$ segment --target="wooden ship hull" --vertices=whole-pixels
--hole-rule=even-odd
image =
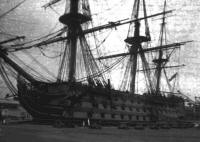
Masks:
[[[80,125],[83,121],[100,122],[104,124],[115,125],[121,122],[127,122],[133,124],[140,123],[147,124],[151,122],[161,121],[176,120],[182,117],[183,101],[179,98],[173,103],[171,102],[171,98],[160,94],[160,80],[162,67],[169,61],[163,57],[162,49],[178,47],[186,43],[185,42],[166,45],[162,45],[152,48],[142,48],[142,43],[151,41],[147,18],[163,15],[163,24],[164,22],[165,14],[172,11],[166,11],[153,15],[147,16],[146,11],[145,1],[143,1],[143,9],[144,17],[140,18],[138,13],[140,6],[140,0],[136,0],[134,4],[131,20],[122,20],[91,28],[86,29],[88,23],[92,20],[88,2],[80,0],[70,0],[69,8],[69,12],[66,11],[59,19],[62,24],[68,29],[64,28],[55,37],[47,39],[31,46],[15,48],[11,52],[27,49],[34,47],[42,47],[60,41],[67,40],[64,52],[55,82],[42,82],[38,80],[11,59],[8,55],[9,49],[0,48],[0,56],[3,61],[14,69],[18,75],[16,78],[17,82],[17,93],[15,94],[24,108],[30,113],[35,120],[53,120],[61,119],[65,121],[79,123]],[[130,24],[129,34],[125,41],[128,46],[128,52],[120,54],[113,55],[105,58],[110,58],[124,56],[129,56],[129,64],[127,64],[127,73],[124,78],[126,81],[129,75],[130,79],[128,85],[130,92],[115,90],[110,87],[110,83],[106,82],[103,73],[108,69],[100,68],[98,65],[86,39],[86,34],[92,34],[95,32],[110,28],[114,28],[124,24]],[[149,93],[145,95],[138,95],[135,93],[136,83],[137,63],[139,54],[144,65],[143,70],[147,78],[145,79],[147,87]],[[159,58],[154,60],[157,72],[155,72],[156,82],[153,82],[153,77],[150,72],[151,69],[148,64],[144,53],[157,50],[159,50]],[[140,36],[140,20],[144,20],[145,24],[145,36]],[[87,78],[82,83],[78,82],[80,78]],[[50,2],[47,7],[52,5]],[[65,36],[57,36],[63,34]]]
[[[99,88],[86,85],[78,84],[78,83],[71,85],[67,83],[57,84],[59,83],[48,84],[44,84],[36,88],[27,83],[22,80],[18,81],[18,97],[20,102],[25,109],[32,115],[35,120],[40,121],[53,121],[60,120],[68,122],[72,122],[78,124],[82,124],[83,121],[87,122],[88,120],[92,123],[100,123],[104,125],[117,125],[122,122],[128,123],[132,125],[140,124],[144,124],[144,125],[159,121],[167,121],[171,120],[175,121],[179,119],[183,114],[183,105],[175,106],[167,106],[151,104],[147,99],[150,99],[144,95],[131,95],[127,92],[123,92],[115,90],[110,90],[105,88],[99,87]]]

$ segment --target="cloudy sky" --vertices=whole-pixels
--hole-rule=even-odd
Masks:
[[[181,48],[180,57],[181,64],[185,64],[186,66],[180,70],[180,79],[179,77],[180,90],[185,94],[191,97],[200,96],[200,48],[199,50],[200,41],[199,36],[200,38],[200,0],[167,0],[168,5],[167,9],[173,9],[174,11],[172,15],[167,18],[167,24],[169,33],[168,38],[173,42],[193,40],[195,42],[187,44]],[[62,26],[58,21],[58,16],[64,12],[64,0],[57,4],[54,10],[50,9],[45,9],[41,7],[50,0],[27,0],[26,2],[14,11],[6,16],[0,19],[0,39],[8,38],[12,35],[22,35],[26,36],[28,40],[43,36],[57,29]],[[95,0],[91,2],[91,7],[94,13],[96,13],[92,16],[98,15],[101,20],[102,21],[98,20],[99,24],[105,22],[114,21],[130,17],[133,1],[129,0]],[[148,0],[147,5],[148,15],[158,12],[162,11],[163,5],[163,1],[159,0]],[[16,5],[23,0],[0,0],[0,15]],[[127,30],[121,28],[120,33],[119,33],[109,40],[110,44],[115,37],[123,41],[127,34]],[[157,23],[155,22],[159,20],[155,18],[151,21],[150,19],[150,28],[152,28],[152,33],[159,31],[160,28],[157,26],[155,27],[151,22]],[[107,46],[112,47],[124,47],[124,43],[112,42],[113,44]]]

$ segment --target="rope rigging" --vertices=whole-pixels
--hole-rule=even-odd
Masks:
[[[7,70],[5,69],[3,61],[1,59],[0,63],[1,61],[0,66],[0,74],[6,85],[13,95],[14,97],[17,93],[17,90],[15,86],[13,84],[13,80],[12,82],[8,76]]]
[[[53,59],[57,58],[62,56],[64,54],[62,52],[57,55],[51,56],[46,54],[42,49],[43,48],[38,48],[42,55],[48,58]]]
[[[9,54],[11,55],[11,59],[12,57],[15,61],[16,62],[21,66],[23,66],[23,69],[30,75],[39,81],[45,81],[49,82],[49,80],[42,75],[42,74],[37,71],[35,71],[37,70],[33,68],[28,65],[14,54]]]
[[[44,70],[42,71],[44,71],[48,74],[55,80],[56,77],[54,75],[50,70],[49,72],[49,69],[38,61],[35,57],[33,57],[29,51],[25,50],[24,49],[23,53],[27,54],[32,60],[33,61],[40,67]]]
[[[100,48],[106,41],[109,37],[112,32],[112,29],[101,41],[97,41],[97,36],[96,32],[101,30],[111,28],[115,28],[120,25],[130,23],[127,38],[134,36],[135,25],[132,23],[140,23],[139,16],[138,18],[140,1],[136,0],[132,10],[131,20],[126,19],[114,22],[111,22],[105,25],[98,27],[94,27],[92,22],[89,21],[80,25],[77,30],[73,33],[76,38],[76,60],[74,65],[76,70],[75,71],[75,81],[87,82],[88,84],[91,83],[97,86],[99,85],[106,86],[107,84],[104,74],[114,68],[121,63],[127,59],[126,56],[122,56],[115,61],[111,63],[107,66],[101,61],[96,61],[94,57],[93,51],[97,51],[96,52],[99,57],[102,53]],[[3,46],[2,49],[6,49],[9,54],[15,52],[26,49],[29,49],[34,47],[38,48],[42,55],[48,58],[53,59],[60,59],[58,72],[56,77],[52,72],[33,56],[27,51],[22,52],[25,54],[35,63],[49,75],[54,79],[48,78],[41,73],[37,70],[29,66],[13,54],[13,59],[22,66],[23,66],[25,71],[27,72],[37,80],[42,81],[51,82],[57,78],[57,82],[64,82],[69,81],[69,70],[71,57],[70,54],[74,47],[71,46],[72,42],[72,37],[69,36],[70,28],[66,24],[64,27],[56,31],[44,36],[37,39],[20,44],[17,44],[9,46]],[[147,58],[143,51],[147,48],[138,45],[137,54],[130,54],[130,58],[129,56],[126,67],[124,72],[121,87],[120,85],[121,90],[129,90],[131,87],[131,81],[133,78],[132,72],[133,72],[133,61],[140,56],[145,78],[145,83],[147,87],[149,92],[153,92],[156,88],[155,87],[155,78],[152,74],[150,70],[150,65]],[[145,28],[145,37],[149,40],[151,39],[150,34],[149,27],[147,19],[147,14],[145,0],[141,0],[143,3],[143,7],[144,17],[140,19],[144,20]],[[44,50],[47,45],[55,42],[59,42],[59,44],[54,45],[57,49],[59,45],[61,52],[54,56],[49,56],[47,52]],[[88,0],[81,0],[79,7],[81,7],[79,11],[82,14],[87,16],[92,17],[89,5]],[[94,38],[96,47],[92,49],[86,35],[90,33]],[[1,73],[4,79],[8,80],[8,78],[5,74],[5,69],[1,66]],[[126,47],[130,53],[132,53],[133,47],[127,44]],[[136,68],[140,67],[138,64],[140,60],[136,60]],[[13,90],[13,86],[7,81],[8,86]],[[69,6],[68,6],[65,14],[68,14]],[[60,0],[53,0],[50,2],[56,2]],[[171,56],[173,50],[167,57]],[[60,37],[62,40],[57,41]],[[92,28],[89,26],[92,25]],[[136,71],[138,69],[134,69]]]
[[[145,28],[145,37],[141,36],[140,35],[140,23],[141,22],[137,21],[133,24],[132,22],[129,26],[129,28],[126,41],[127,43],[126,47],[128,47],[130,53],[129,61],[127,62],[127,66],[124,73],[124,78],[122,81],[121,87],[119,88],[125,89],[129,88],[133,94],[135,93],[136,85],[136,76],[137,68],[138,56],[137,52],[139,52],[140,58],[141,56],[142,65],[144,73],[146,86],[148,88],[148,92],[154,92],[155,86],[152,80],[152,76],[150,70],[148,70],[149,68],[149,64],[146,58],[141,44],[142,43],[141,41],[144,40],[143,42],[147,42],[150,41],[150,33],[147,18],[146,19],[147,16],[145,0],[142,0],[143,4],[143,12],[145,19],[144,18]],[[131,18],[132,19],[138,19],[139,15],[140,7],[140,0],[135,0],[133,7]],[[130,46],[127,45],[132,45]]]
[[[4,13],[0,15],[0,19],[6,16],[10,13],[12,12],[19,7],[28,0],[24,0],[22,1],[15,6]]]
[[[19,44],[12,45],[12,46],[8,48],[9,53],[10,52],[14,52],[26,49],[30,49],[34,47],[41,47],[39,46],[43,43],[49,42],[48,41],[60,36],[68,29],[65,27],[57,31],[44,36],[37,39],[34,39],[34,40]],[[37,43],[35,43],[33,42],[37,42]],[[33,44],[31,45],[28,44]],[[38,42],[36,41],[40,41]]]

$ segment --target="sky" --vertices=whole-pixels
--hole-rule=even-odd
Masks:
[[[167,18],[168,37],[169,41],[175,42],[182,41],[186,41],[193,40],[193,42],[187,44],[180,49],[180,58],[181,64],[185,64],[186,66],[180,69],[179,80],[179,84],[181,92],[193,99],[195,95],[200,97],[200,51],[199,47],[200,43],[199,36],[200,38],[200,13],[200,0],[167,0],[167,10],[174,10],[172,14]],[[41,7],[50,0],[27,0],[23,5],[18,8],[13,12],[9,14],[5,17],[0,19],[0,33],[8,33],[14,35],[23,35],[27,37],[26,41],[27,40],[34,39],[45,35],[57,29],[62,26],[58,21],[59,14],[63,14],[64,10],[64,0],[58,3],[54,9],[45,9]],[[129,0],[104,0],[98,0],[90,1],[91,3],[92,12],[95,13],[92,17],[97,18],[96,15],[98,15],[97,25],[130,17],[133,1]],[[113,31],[105,42],[106,46],[110,48],[115,49],[116,52],[111,52],[114,53],[121,52],[125,51],[121,48],[125,46],[123,41],[127,35],[127,27],[123,27],[117,28],[118,31],[115,35]],[[157,12],[161,12],[163,8],[163,0],[148,0],[147,3],[147,7],[148,15],[153,14]],[[21,0],[1,0],[0,5],[0,14],[4,13],[8,9],[16,5]],[[154,18],[153,20],[149,20],[151,31],[151,33],[155,33],[160,30],[159,26],[155,26],[155,24],[159,24],[159,18]],[[45,60],[45,65],[50,66],[52,63]],[[1,34],[0,39],[10,36],[7,36]],[[109,31],[104,33],[104,37],[109,34]],[[117,73],[114,73],[114,78],[117,78]],[[3,96],[6,92],[1,91]],[[152,36],[154,40],[157,37]],[[50,67],[50,70],[53,70],[53,67]]]

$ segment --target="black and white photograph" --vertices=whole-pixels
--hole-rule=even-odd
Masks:
[[[0,142],[200,142],[200,0],[0,0]]]

